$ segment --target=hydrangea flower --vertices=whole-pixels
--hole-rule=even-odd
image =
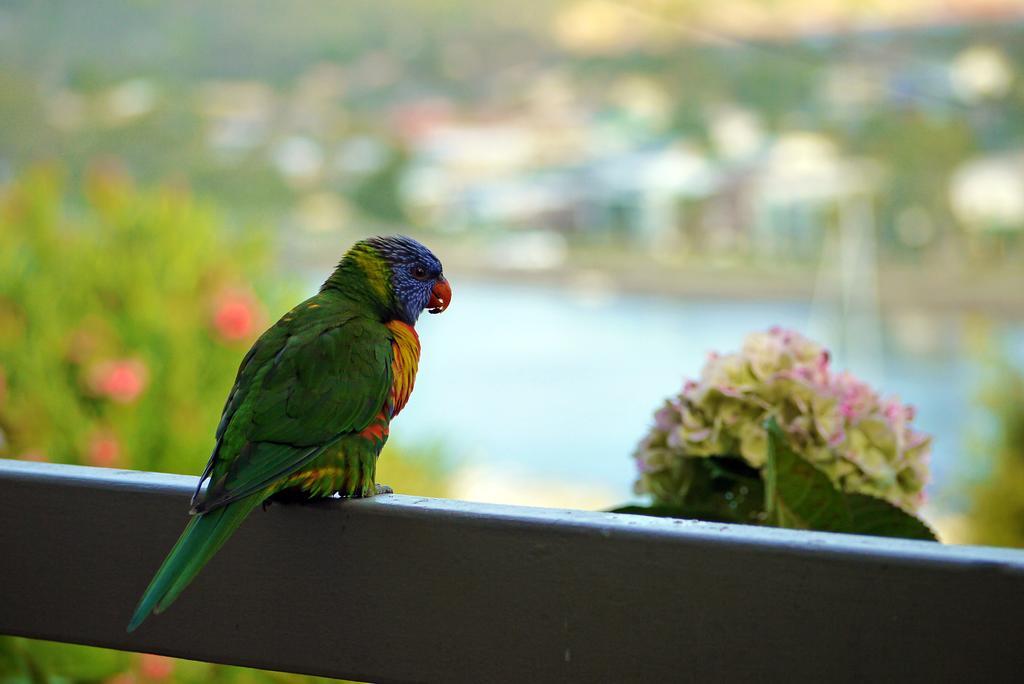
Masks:
[[[688,380],[679,395],[670,398],[654,413],[654,425],[633,453],[639,473],[634,490],[639,494],[651,494],[662,503],[680,502],[686,497],[690,460],[711,456],[735,456],[757,470],[764,466],[767,456],[766,418],[774,416],[786,434],[794,452],[820,468],[841,490],[878,496],[912,513],[920,506],[927,477],[931,437],[912,428],[914,409],[893,398],[884,398],[851,374],[833,372],[828,351],[797,332],[776,328],[748,335],[740,353],[722,355],[711,353],[698,381]]]

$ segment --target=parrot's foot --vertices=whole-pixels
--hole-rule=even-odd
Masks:
[[[368,498],[383,494],[393,494],[394,490],[390,486],[379,484],[375,484],[373,492],[366,493],[356,492],[348,494],[338,493],[339,498],[347,500],[354,499]]]

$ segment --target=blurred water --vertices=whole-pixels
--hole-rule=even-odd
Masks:
[[[678,390],[684,378],[697,376],[709,350],[736,351],[746,333],[774,325],[795,328],[833,346],[833,341],[812,319],[811,306],[797,303],[671,300],[645,296],[619,295],[599,297],[550,288],[458,282],[452,307],[443,316],[423,316],[418,326],[424,350],[414,397],[393,427],[393,438],[399,445],[438,440],[462,464],[486,464],[537,478],[602,487],[628,497],[634,473],[629,455],[663,397]],[[932,491],[942,490],[966,469],[962,464],[969,410],[976,392],[976,370],[961,351],[961,322],[954,317],[931,322],[925,332],[938,342],[912,352],[898,344],[893,335],[885,335],[884,358],[847,366],[838,358],[837,368],[848,368],[888,394],[895,394],[918,407],[917,425],[935,436]]]

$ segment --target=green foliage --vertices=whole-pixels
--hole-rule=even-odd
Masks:
[[[762,524],[766,518],[763,508],[764,496],[764,486],[759,471],[745,463],[741,458],[733,456],[715,456],[699,459],[680,460],[676,463],[683,472],[679,473],[685,481],[685,487],[674,487],[676,495],[669,498],[657,498],[655,503],[649,506],[629,505],[614,509],[612,512],[665,517],[671,517],[737,524]]]
[[[971,543],[1024,548],[1024,373],[1003,361],[999,366],[999,373],[983,397],[983,406],[994,420],[995,432],[983,451],[992,455],[991,471],[986,479],[973,488],[969,519],[969,533]]]
[[[836,488],[825,473],[797,455],[788,445],[788,441],[776,421],[772,418],[768,424],[768,459],[764,470],[765,508],[769,520],[781,527],[937,541],[935,534],[919,519],[885,500],[863,494],[847,493]]]
[[[73,682],[104,682],[108,684],[136,684],[141,682],[195,684],[313,684],[340,681],[331,679],[177,659],[151,654],[137,654],[51,642],[0,636],[0,684],[69,684]]]
[[[28,682],[37,683],[57,681],[102,681],[128,669],[132,658],[130,654],[106,649],[95,649],[53,642],[37,641],[3,636],[0,640],[0,682]]]
[[[408,221],[400,195],[399,188],[407,161],[408,154],[400,149],[392,150],[389,157],[382,167],[357,184],[353,192],[353,201],[369,216],[382,222],[399,223]]]
[[[58,173],[40,170],[12,188],[0,202],[0,371],[6,384],[6,401],[0,402],[0,424],[7,441],[3,456],[195,474],[202,467],[211,446],[211,436],[239,360],[268,317],[250,287],[269,293],[266,253],[259,241],[245,234],[231,239],[219,228],[215,212],[172,190],[137,193],[117,170],[99,169],[90,174],[83,197],[65,194]]]
[[[60,171],[40,168],[0,193],[0,457],[198,474],[207,460],[223,403],[244,352],[265,326],[301,296],[273,276],[266,242],[259,232],[229,232],[215,210],[176,188],[140,192],[117,167],[93,167],[78,193],[69,189]],[[314,681],[310,678],[22,639],[0,638],[0,682],[116,682],[172,680],[185,682]],[[436,459],[427,454],[411,457],[391,447],[383,458],[382,480],[401,490],[443,495]]]

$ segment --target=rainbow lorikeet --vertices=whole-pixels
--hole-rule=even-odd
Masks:
[[[347,252],[317,294],[293,308],[259,338],[243,359],[216,432],[216,444],[190,505],[192,517],[141,598],[127,629],[133,632],[151,612],[160,613],[171,604],[254,508],[271,500],[299,500],[330,496],[365,497],[390,490],[375,484],[376,460],[389,434],[389,422],[403,409],[413,388],[421,348],[414,326],[423,309],[439,314],[449,306],[452,293],[439,261],[426,247],[411,238],[399,236],[370,238],[357,243]]]

